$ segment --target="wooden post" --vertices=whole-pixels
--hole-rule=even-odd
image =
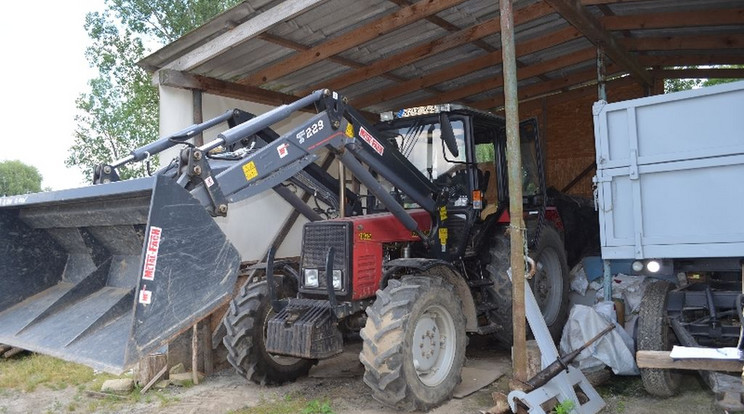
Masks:
[[[136,381],[140,386],[150,383],[157,375],[160,371],[167,367],[167,358],[165,354],[149,354],[138,362]]]
[[[513,363],[514,377],[517,381],[526,382],[527,377],[525,298],[525,285],[524,226],[522,202],[522,173],[519,128],[518,97],[512,4],[512,0],[499,1],[501,23],[502,61],[504,84],[507,145],[507,164],[508,174],[509,202],[511,246],[511,255],[513,318]]]
[[[202,328],[202,338],[204,374],[206,376],[212,374],[214,365],[213,354],[211,328],[212,323],[211,322],[212,317],[211,315],[204,320]]]
[[[198,372],[198,322],[193,325],[192,330],[192,379],[194,384],[199,385]]]

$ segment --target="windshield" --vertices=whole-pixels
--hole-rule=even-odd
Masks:
[[[462,120],[450,120],[453,129],[457,144],[459,155],[455,158],[450,152],[445,154],[446,148],[442,141],[440,124],[436,118],[431,118],[432,123],[424,119],[416,119],[405,122],[399,122],[391,128],[384,129],[385,133],[395,144],[401,153],[427,177],[433,181],[451,171],[462,167],[461,163],[466,161],[464,131],[464,124]]]

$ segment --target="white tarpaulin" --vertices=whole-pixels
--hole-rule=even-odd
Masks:
[[[639,375],[633,352],[635,347],[632,339],[621,326],[617,325],[612,302],[601,302],[591,307],[577,304],[572,308],[560,342],[561,354],[566,354],[582,346],[612,323],[617,327],[605,335],[579,354],[573,363],[581,369],[590,371],[606,365],[610,367],[616,375]]]

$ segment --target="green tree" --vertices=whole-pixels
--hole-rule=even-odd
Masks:
[[[86,57],[91,66],[98,69],[98,76],[88,82],[89,90],[79,96],[76,102],[79,113],[76,117],[75,141],[70,149],[65,165],[80,167],[86,175],[91,176],[95,165],[111,162],[127,155],[133,149],[158,138],[158,97],[157,88],[151,85],[150,74],[135,64],[150,52],[144,44],[155,44],[159,47],[174,40],[235,4],[239,0],[106,0],[107,10],[101,13],[93,12],[86,16],[85,28],[93,44],[86,50]],[[120,168],[119,173],[123,179],[145,176],[146,166],[140,163]]]
[[[41,188],[42,176],[36,168],[16,160],[0,162],[0,196],[6,196],[40,192]]]
[[[712,78],[708,79],[666,79],[664,86],[665,93],[677,92],[680,91],[726,83],[734,82],[742,79],[722,78]],[[715,68],[744,68],[744,65],[719,65]],[[692,66],[688,67],[679,67],[682,68],[688,68],[693,69],[698,67]]]

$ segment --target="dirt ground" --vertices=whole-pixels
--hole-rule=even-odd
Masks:
[[[208,377],[200,385],[184,388],[172,387],[159,391],[152,391],[138,402],[120,402],[109,400],[103,403],[73,387],[57,390],[40,387],[28,393],[0,388],[0,414],[13,413],[66,413],[77,412],[144,413],[226,413],[236,411],[243,413],[276,413],[294,412],[283,407],[283,402],[292,399],[327,401],[333,414],[351,414],[396,413],[374,400],[362,380],[363,369],[357,358],[361,344],[352,344],[344,354],[322,362],[311,371],[310,377],[301,379],[294,383],[271,387],[264,387],[250,383],[230,370],[222,371]],[[667,399],[654,398],[645,393],[639,378],[615,377],[597,389],[608,404],[602,413],[637,413],[641,414],[688,413],[724,413],[714,405],[714,395],[703,386],[696,376],[686,376],[679,396]],[[462,399],[454,399],[429,412],[433,414],[458,413],[479,413],[488,409],[492,404],[491,393],[495,391],[508,392],[508,381],[511,374],[509,355],[503,351],[495,353],[485,348],[470,346],[468,356],[468,365],[485,365],[505,374],[492,384]]]

